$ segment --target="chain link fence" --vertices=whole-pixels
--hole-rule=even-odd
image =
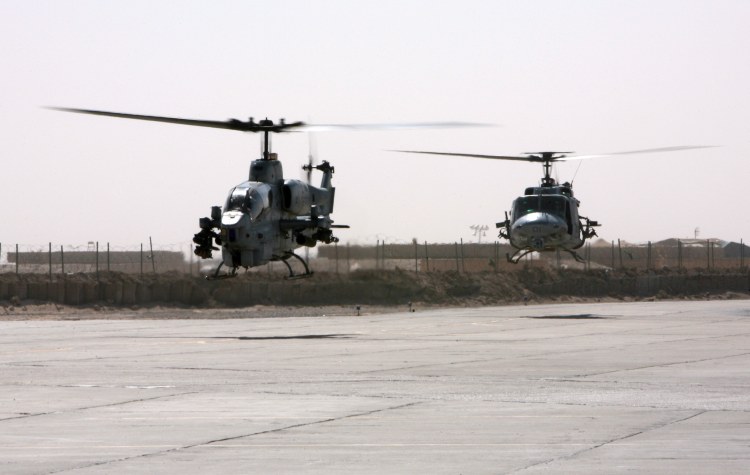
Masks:
[[[454,271],[465,273],[510,271],[520,266],[535,266],[552,268],[632,270],[697,270],[716,271],[747,268],[750,257],[750,247],[741,240],[737,242],[729,242],[712,239],[705,240],[688,239],[663,241],[658,243],[632,244],[620,240],[612,241],[599,240],[585,245],[576,251],[581,260],[576,260],[571,254],[564,251],[555,252],[531,253],[521,259],[519,264],[511,264],[506,257],[517,251],[509,245],[497,242],[491,243],[465,243],[461,240],[447,244],[440,244],[414,241],[410,244],[390,244],[379,240],[373,245],[353,245],[343,244],[321,247],[314,263],[317,269],[339,273],[361,269],[378,270],[389,270],[398,269],[417,272]]]
[[[431,243],[414,241],[408,244],[379,241],[371,245],[353,245],[342,243],[318,246],[308,259],[312,271],[341,274],[361,270],[401,270],[417,272],[456,271],[460,273],[506,272],[526,266],[535,266],[552,268],[634,270],[696,270],[717,271],[733,269],[746,269],[750,258],[750,248],[741,240],[737,242],[692,239],[663,241],[658,243],[632,244],[620,240],[610,241],[598,240],[577,250],[582,262],[565,252],[532,253],[522,258],[519,264],[510,264],[506,258],[516,250],[504,243],[465,243],[460,240],[453,243]],[[203,260],[194,256],[192,243],[155,245],[150,241],[139,245],[123,246],[110,243],[90,242],[83,245],[35,244],[10,244],[0,241],[0,273],[64,275],[74,273],[120,272],[134,274],[175,272],[192,275],[208,274],[219,265],[220,259]],[[251,269],[251,272],[287,273],[284,263],[274,262],[266,266]],[[298,253],[306,258],[305,249],[299,249]]]
[[[167,272],[198,273],[198,264],[192,253],[192,245],[188,243],[155,246],[151,241],[133,246],[126,246],[109,243],[91,242],[81,245],[61,245],[52,243],[42,244],[8,244],[0,241],[0,273],[43,274],[56,275],[78,273],[121,272],[132,274],[157,273]]]

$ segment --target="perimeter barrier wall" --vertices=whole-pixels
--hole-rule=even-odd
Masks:
[[[177,305],[201,307],[224,306],[235,307],[257,305],[406,305],[410,302],[442,304],[485,304],[517,302],[535,298],[578,297],[605,297],[622,298],[703,296],[731,292],[750,296],[750,275],[747,271],[704,274],[639,274],[602,271],[559,270],[555,271],[530,267],[511,273],[460,273],[452,271],[423,274],[401,271],[357,271],[348,276],[320,273],[305,279],[293,280],[249,274],[226,280],[212,281],[180,274],[163,274],[141,278],[117,273],[103,275],[81,274],[70,275],[63,279],[48,281],[41,276],[6,274],[0,275],[0,302],[16,306],[28,303],[52,303],[70,305],[136,306]]]

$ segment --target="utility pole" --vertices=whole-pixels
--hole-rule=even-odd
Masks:
[[[486,236],[486,231],[490,228],[486,225],[472,225],[471,224],[470,229],[474,230],[473,235],[478,237],[477,243],[481,245],[481,240],[483,236]]]

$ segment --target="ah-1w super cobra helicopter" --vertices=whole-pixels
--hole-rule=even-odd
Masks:
[[[326,161],[315,167],[311,162],[303,167],[308,173],[308,183],[301,180],[283,178],[282,164],[271,151],[269,134],[305,129],[307,124],[300,122],[286,123],[283,119],[276,123],[267,119],[256,122],[251,118],[247,121],[232,119],[225,121],[211,121],[140,115],[82,109],[54,108],[62,111],[225,129],[254,133],[263,133],[262,157],[251,162],[248,180],[231,188],[223,209],[219,206],[212,207],[210,216],[199,219],[200,231],[194,235],[195,254],[204,259],[211,258],[213,251],[219,250],[214,244],[221,246],[222,261],[212,278],[235,276],[239,267],[248,268],[263,265],[271,261],[281,261],[288,267],[290,277],[309,276],[311,272],[306,262],[293,251],[301,246],[314,247],[318,242],[333,243],[338,241],[332,230],[336,228],[349,228],[345,225],[334,225],[330,217],[333,210],[335,189],[332,185],[333,166]],[[309,179],[312,168],[324,172],[320,187],[309,185]],[[304,273],[296,275],[287,260],[294,257],[304,265]],[[228,274],[218,276],[222,265],[230,269]]]
[[[459,127],[485,125],[458,122],[394,124],[313,125],[302,122],[287,123],[283,119],[276,123],[267,119],[256,122],[251,118],[247,121],[232,119],[225,121],[212,121],[129,114],[82,109],[51,108],[62,111],[224,129],[254,133],[263,133],[263,149],[261,158],[251,161],[249,179],[231,188],[224,207],[212,206],[211,216],[199,219],[200,231],[194,235],[195,254],[203,259],[212,258],[212,251],[219,250],[214,244],[221,246],[222,261],[212,278],[234,277],[239,267],[248,268],[263,265],[271,261],[281,261],[288,267],[290,277],[304,277],[312,274],[306,262],[293,251],[301,246],[314,247],[319,241],[328,244],[338,242],[332,229],[350,227],[345,225],[334,225],[330,217],[333,210],[335,189],[332,185],[333,166],[327,161],[315,166],[311,156],[308,164],[302,167],[307,171],[307,181],[283,178],[282,164],[270,149],[270,134],[294,131],[348,130]],[[323,171],[320,187],[309,185],[312,169]],[[291,257],[299,260],[304,267],[304,273],[296,275],[288,261]],[[228,274],[218,275],[222,265],[230,269]]]
[[[505,220],[496,224],[500,238],[507,239],[516,250],[513,255],[507,254],[507,261],[515,264],[530,252],[561,251],[569,253],[580,263],[584,260],[574,251],[583,246],[586,240],[597,235],[594,228],[601,225],[598,222],[580,215],[578,211],[580,201],[574,197],[571,183],[558,184],[550,175],[553,162],[633,154],[667,152],[710,147],[711,146],[675,146],[661,148],[593,155],[565,155],[575,152],[542,152],[527,154],[523,156],[508,156],[397,150],[400,152],[534,162],[542,163],[544,172],[540,186],[526,187],[523,196],[517,197],[511,205],[510,217],[505,212]]]

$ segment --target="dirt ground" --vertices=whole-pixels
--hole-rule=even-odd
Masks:
[[[468,301],[461,305],[436,305],[424,303],[416,303],[411,306],[405,305],[362,305],[358,307],[353,305],[301,306],[287,306],[257,305],[239,308],[203,308],[180,306],[160,306],[123,308],[103,305],[83,306],[62,305],[51,303],[23,303],[16,305],[5,303],[0,304],[0,321],[38,321],[115,320],[230,319],[346,316],[354,317],[394,313],[407,313],[439,308],[484,307],[482,303]],[[608,297],[598,298],[589,298],[565,296],[554,298],[533,298],[523,302],[512,302],[505,305],[534,305],[560,303],[588,303],[672,300],[750,300],[750,293],[724,292],[725,293],[662,299],[656,297],[638,298],[625,297],[621,298]]]
[[[124,308],[101,306],[90,306],[80,307],[52,304],[23,304],[19,306],[7,305],[0,306],[0,321],[76,320],[156,319],[160,320],[181,319],[237,319],[260,318],[311,317],[346,316],[352,317],[403,312],[409,312],[409,306],[362,306],[358,309],[354,306],[272,306],[258,305],[241,308],[207,308],[167,307],[163,306]],[[413,306],[414,312],[436,306]]]

